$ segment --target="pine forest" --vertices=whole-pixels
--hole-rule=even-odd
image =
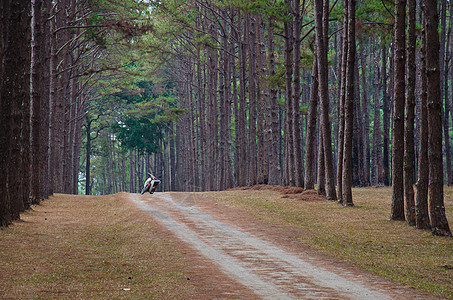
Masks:
[[[265,184],[314,189],[328,200],[347,206],[354,206],[352,187],[392,186],[392,199],[389,215],[391,220],[403,220],[419,229],[431,229],[434,235],[451,236],[444,205],[444,185],[453,185],[452,139],[453,49],[453,2],[445,0],[216,0],[2,0],[0,6],[0,170],[0,226],[7,226],[25,210],[56,193],[97,195],[121,192],[139,193],[149,171],[162,180],[160,190],[193,192],[225,190],[230,188]]]

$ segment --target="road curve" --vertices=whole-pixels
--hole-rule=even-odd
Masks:
[[[352,278],[340,275],[312,263],[314,258],[300,256],[294,253],[290,253],[271,243],[255,236],[238,227],[221,222],[212,216],[201,211],[194,202],[179,201],[169,193],[157,193],[153,195],[131,194],[131,199],[138,208],[148,213],[180,239],[188,244],[202,255],[219,266],[222,271],[234,280],[253,291],[259,298],[266,299],[393,299],[385,291],[372,287],[360,281],[360,278]]]

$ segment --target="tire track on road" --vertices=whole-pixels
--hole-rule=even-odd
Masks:
[[[210,215],[200,211],[195,205],[175,200],[169,193],[157,193],[152,196],[141,196],[137,194],[132,195],[133,200],[137,207],[150,214],[179,238],[201,253],[205,257],[218,265],[222,271],[241,284],[253,290],[255,294],[264,299],[389,299],[392,298],[378,291],[370,289],[360,282],[339,275],[311,263],[268,242],[254,236],[242,230],[219,221]]]

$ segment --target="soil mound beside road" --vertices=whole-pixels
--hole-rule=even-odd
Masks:
[[[303,201],[321,201],[325,200],[325,196],[319,195],[317,194],[316,190],[305,190],[299,187],[285,186],[275,186],[271,185],[259,184],[260,185],[255,185],[248,187],[240,187],[229,189],[232,190],[269,190],[278,192],[282,194],[284,198],[297,199]]]

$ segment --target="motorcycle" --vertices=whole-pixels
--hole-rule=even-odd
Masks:
[[[145,192],[149,191],[150,194],[153,194],[160,183],[161,181],[156,177],[150,173],[147,174],[149,174],[149,178],[146,180],[143,188],[141,192],[142,196]]]

